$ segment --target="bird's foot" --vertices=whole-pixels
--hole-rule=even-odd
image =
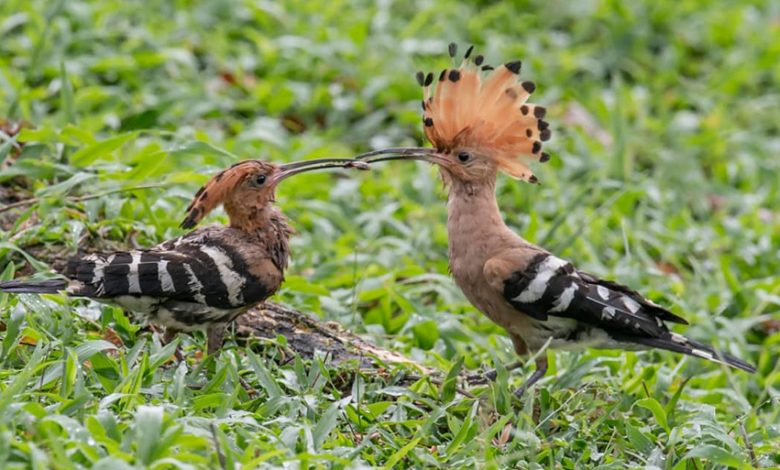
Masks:
[[[528,389],[542,378],[546,374],[548,366],[547,355],[537,358],[536,363],[536,369],[525,383],[520,386],[514,393],[514,396],[519,399],[523,396]]]
[[[529,387],[529,382],[526,382],[515,390],[513,394],[516,398],[521,399]]]
[[[466,378],[469,385],[482,385],[487,384],[496,380],[498,374],[497,369],[491,369],[484,373],[469,374]],[[506,367],[506,371],[511,371],[516,369],[522,366],[524,362],[518,361],[510,364]]]
[[[497,377],[497,373],[496,369],[492,369],[484,373],[479,373],[469,374],[466,378],[469,385],[484,385],[489,383],[495,381]]]

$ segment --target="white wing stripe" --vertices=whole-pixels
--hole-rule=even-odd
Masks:
[[[550,254],[538,267],[536,276],[522,292],[511,300],[523,303],[530,303],[539,300],[544,294],[547,288],[549,280],[553,277],[558,269],[569,263]]]
[[[201,284],[191,266],[187,263],[183,263],[184,268],[188,275],[188,284],[192,287],[193,293],[194,291],[193,297],[197,302],[205,305],[206,301],[205,297],[201,292],[203,285]]]
[[[640,310],[641,307],[639,303],[629,297],[625,296],[623,296],[621,300],[628,310],[633,314]]]
[[[158,278],[160,282],[162,292],[167,293],[173,293],[175,290],[173,280],[167,268],[168,260],[163,259],[159,262],[158,269]]]
[[[677,333],[671,333],[671,337],[672,341],[680,344],[687,345],[688,343],[688,339],[684,336]]]
[[[199,249],[212,259],[217,267],[220,278],[227,289],[228,293],[228,300],[231,305],[238,306],[243,304],[243,299],[242,290],[246,283],[246,279],[241,275],[233,270],[233,262],[224,250],[213,246],[203,245]]]
[[[575,293],[579,288],[577,284],[572,283],[569,287],[566,288],[556,300],[553,307],[548,312],[562,312],[567,310],[574,298]]]
[[[597,293],[603,300],[607,300],[609,297],[610,291],[605,287],[601,285],[597,286]]]
[[[137,251],[131,251],[131,263],[129,264],[128,283],[128,293],[133,294],[140,294],[142,293],[140,285],[139,270],[139,266],[141,255],[141,253]]]
[[[616,309],[613,307],[609,306],[602,309],[602,319],[607,320],[605,319],[610,319],[614,318],[616,313]]]
[[[100,260],[97,255],[89,255],[88,257],[95,261],[94,275],[91,284],[99,286],[97,291],[101,291],[103,289],[102,282],[104,275],[104,269],[106,265],[111,264],[116,255],[112,254],[105,259],[107,260]]]

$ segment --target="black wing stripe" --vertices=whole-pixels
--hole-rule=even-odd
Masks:
[[[185,267],[185,262],[181,259],[166,259],[166,270],[172,282],[172,288],[171,297],[180,299],[189,298],[193,298],[195,291],[190,286],[189,275]]]
[[[130,287],[129,280],[130,266],[127,264],[120,264],[112,263],[104,266],[102,270],[102,283],[103,287],[102,291],[102,295],[109,297],[123,295],[127,295]]]
[[[118,252],[114,253],[110,260],[106,262],[109,265],[129,265],[132,261],[132,254],[129,252]]]
[[[159,255],[154,256],[148,252],[142,252],[137,267],[137,274],[140,292],[144,294],[153,294],[161,291],[161,283],[159,273],[161,260]]]
[[[71,279],[84,283],[91,282],[94,278],[97,267],[98,258],[94,255],[87,255],[83,257],[77,256],[69,259],[67,264],[63,272],[64,275]]]

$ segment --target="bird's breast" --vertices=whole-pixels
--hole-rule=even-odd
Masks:
[[[506,301],[488,282],[483,271],[484,263],[476,262],[472,264],[457,258],[449,264],[453,278],[458,286],[472,305],[494,322],[511,332],[522,330],[528,319],[512,308]]]

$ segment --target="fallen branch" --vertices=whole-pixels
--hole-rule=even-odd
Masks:
[[[440,372],[416,362],[396,352],[387,350],[376,345],[345,329],[335,322],[323,322],[305,313],[273,303],[268,302],[238,317],[235,331],[237,336],[247,338],[248,342],[253,338],[275,339],[279,334],[284,336],[290,349],[299,356],[309,359],[314,357],[316,353],[329,358],[329,363],[336,364],[352,361],[358,364],[362,372],[383,370],[384,364],[403,364],[417,370],[418,374],[408,374],[403,377],[404,383],[414,382],[426,377],[435,385],[441,385]],[[469,398],[475,398],[473,394],[460,388],[456,388],[457,392]]]
[[[313,358],[318,353],[327,356],[333,364],[355,361],[362,368],[378,368],[383,363],[403,364],[412,366],[425,376],[436,372],[432,369],[424,366],[398,353],[380,347],[343,328],[335,322],[323,322],[305,313],[285,307],[275,303],[267,302],[238,317],[235,331],[237,336],[249,339],[253,338],[274,339],[280,335],[285,336],[289,348],[298,355],[305,358]]]

